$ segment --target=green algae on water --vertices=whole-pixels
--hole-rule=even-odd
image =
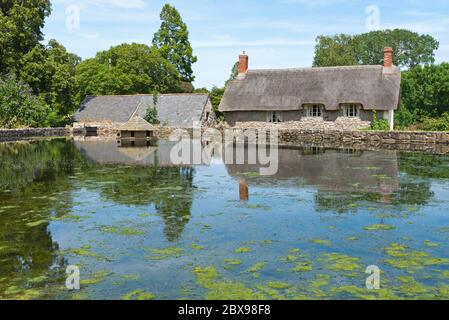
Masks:
[[[300,262],[296,263],[295,267],[290,270],[293,272],[301,273],[305,272],[309,272],[313,270],[313,266],[312,262],[308,261],[302,261],[304,262]]]
[[[261,271],[267,266],[267,262],[258,262],[249,268],[246,272],[252,273],[256,275]]]
[[[263,300],[266,298],[263,294],[255,292],[255,291],[249,288],[243,283],[231,281],[219,281],[220,275],[214,267],[208,266],[210,267],[195,267],[193,271],[196,276],[199,285],[208,290],[206,294],[206,299],[211,300]]]
[[[235,249],[235,253],[241,254],[242,253],[248,253],[252,251],[252,249],[247,247],[243,247]]]
[[[224,259],[225,263],[229,265],[235,265],[233,266],[240,265],[242,264],[242,261],[241,260],[233,259]]]
[[[288,283],[277,281],[271,281],[267,283],[267,286],[272,289],[286,289],[292,287],[292,285]]]
[[[312,239],[311,242],[315,244],[328,246],[332,245],[332,242],[330,240],[320,239]]]
[[[85,286],[94,285],[103,282],[106,278],[107,277],[112,274],[111,272],[104,270],[102,271],[98,271],[94,273],[90,279],[81,279],[80,284]]]
[[[358,258],[352,257],[345,255],[337,253],[331,253],[327,254],[323,254],[324,261],[328,264],[329,269],[336,272],[349,271],[354,271],[361,268],[360,263],[359,265],[360,259]]]
[[[431,248],[435,248],[440,246],[440,244],[436,243],[433,242],[429,240],[425,240],[424,243],[424,245]]]
[[[144,231],[138,230],[134,228],[130,228],[128,227],[124,228],[120,228],[115,226],[109,226],[107,227],[103,227],[101,228],[102,232],[107,233],[113,234],[117,234],[121,236],[138,236],[143,235],[146,233]]]
[[[278,289],[274,289],[269,287],[266,285],[257,285],[256,288],[271,299],[276,300],[286,300],[286,297],[279,293]]]
[[[384,224],[375,224],[368,226],[364,228],[364,230],[371,231],[387,231],[395,229],[395,227],[390,225]]]
[[[410,250],[407,246],[399,244],[394,243],[384,249],[386,254],[394,259],[386,259],[384,262],[398,269],[404,269],[408,271],[412,271],[417,269],[421,269],[427,266],[433,266],[445,264],[449,264],[449,259],[438,258],[432,257],[429,253],[422,251],[414,251]]]
[[[148,257],[149,259],[154,260],[162,260],[170,258],[178,258],[184,253],[184,249],[176,247],[167,247],[169,248],[162,249],[152,248],[147,249],[145,250],[150,251],[153,255]]]
[[[145,290],[139,289],[131,292],[122,296],[122,300],[152,300],[156,298],[156,296],[154,293],[150,292],[146,292]]]
[[[120,276],[123,280],[132,281],[137,281],[142,277],[138,274],[125,274]]]
[[[140,218],[145,218],[157,216],[157,214],[151,213],[142,213],[138,215]]]
[[[71,254],[84,257],[88,257],[95,258],[101,260],[109,261],[111,260],[103,255],[95,253],[90,250],[90,247],[85,246],[85,247],[78,248],[74,248],[62,251],[62,254]]]
[[[200,245],[194,243],[194,244],[191,245],[191,248],[194,250],[198,250],[196,251],[203,250],[204,250],[204,246]]]

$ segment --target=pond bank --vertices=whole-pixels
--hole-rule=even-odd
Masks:
[[[443,132],[408,132],[396,131],[392,132],[384,131],[325,131],[303,130],[281,130],[279,132],[279,142],[281,145],[292,146],[302,145],[306,143],[321,145],[325,147],[334,147],[338,146],[356,149],[372,150],[381,149],[388,149],[408,151],[422,151],[443,154],[449,153],[449,133]]]
[[[25,128],[23,129],[0,129],[0,141],[4,141],[20,139],[26,138],[37,137],[61,137],[68,136],[72,133],[70,128]]]

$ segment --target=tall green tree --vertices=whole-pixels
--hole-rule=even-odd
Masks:
[[[47,125],[47,118],[50,110],[43,100],[33,95],[30,87],[26,84],[16,78],[15,76],[9,75],[0,78],[0,127],[7,128],[30,127],[38,127]]]
[[[394,64],[402,68],[410,69],[420,65],[426,65],[434,63],[435,59],[435,52],[439,46],[439,42],[429,35],[422,35],[408,30],[400,29],[391,30],[375,31],[354,36],[341,34],[332,37],[324,36],[318,37],[315,51],[314,66],[320,67],[329,66],[360,65],[374,65],[383,64],[383,49],[386,47],[392,47],[394,52]]]
[[[85,60],[77,66],[76,73],[76,82],[79,89],[79,100],[83,100],[88,95],[110,95],[148,93],[158,92],[163,93],[181,92],[179,74],[174,66],[161,56],[158,49],[144,44],[123,44],[98,53],[95,58]]]
[[[189,82],[193,82],[195,78],[193,75],[192,65],[197,61],[197,57],[193,55],[193,51],[189,39],[189,33],[186,25],[183,21],[180,14],[175,7],[174,7],[166,3],[161,12],[160,17],[162,21],[160,28],[155,34],[153,40],[153,44],[159,48],[162,56],[173,64],[177,69],[180,74],[183,81]]]
[[[33,90],[34,94],[41,96],[54,112],[53,126],[61,126],[69,123],[72,113],[76,110],[80,102],[76,100],[77,88],[75,82],[75,76],[76,66],[81,62],[81,58],[68,52],[65,48],[55,40],[50,40],[47,46],[38,44],[21,59],[19,75],[21,79],[29,84]]]
[[[50,15],[51,9],[51,5],[50,0],[0,0],[0,73],[17,72],[17,64],[24,55],[38,44],[43,38],[42,30],[44,26],[45,18]]]

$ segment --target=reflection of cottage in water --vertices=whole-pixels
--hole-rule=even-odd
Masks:
[[[227,165],[228,172],[234,176],[246,176],[249,184],[264,184],[271,185],[280,179],[290,179],[293,184],[309,186],[313,186],[322,191],[351,193],[352,192],[370,192],[386,194],[394,193],[398,189],[399,183],[398,178],[399,174],[397,153],[395,151],[382,153],[367,151],[358,151],[350,152],[334,150],[328,150],[317,148],[303,148],[299,149],[279,149],[279,170],[274,176],[263,177],[253,174],[259,172],[261,165]]]
[[[157,141],[135,140],[137,141],[125,140],[121,141],[120,145],[114,140],[104,140],[92,138],[75,137],[75,145],[80,151],[86,159],[98,164],[117,164],[143,166],[153,166],[168,167],[175,166],[170,159],[170,151],[175,143],[167,141]]]

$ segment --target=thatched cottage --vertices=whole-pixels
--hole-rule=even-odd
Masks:
[[[88,134],[97,135],[115,135],[121,131],[127,135],[133,133],[132,126],[134,124],[145,131],[152,131],[150,127],[142,122],[149,108],[153,108],[156,104],[158,120],[162,126],[173,128],[192,128],[196,122],[203,126],[209,126],[214,124],[216,120],[212,105],[208,94],[159,94],[156,98],[151,94],[145,94],[141,95],[101,96],[90,96],[85,99],[74,116],[74,130],[84,129]],[[139,131],[137,127],[135,131]]]
[[[242,54],[239,58],[240,66],[238,78],[228,84],[219,109],[223,113],[227,122],[232,126],[246,122],[264,122],[277,123],[317,118],[326,122],[330,122],[359,119],[363,121],[371,121],[373,117],[373,111],[377,111],[377,116],[388,120],[392,129],[394,121],[394,111],[398,109],[400,98],[401,69],[393,65],[393,50],[385,47],[384,54],[384,65],[311,68],[276,70],[254,70],[248,69],[248,55]]]

